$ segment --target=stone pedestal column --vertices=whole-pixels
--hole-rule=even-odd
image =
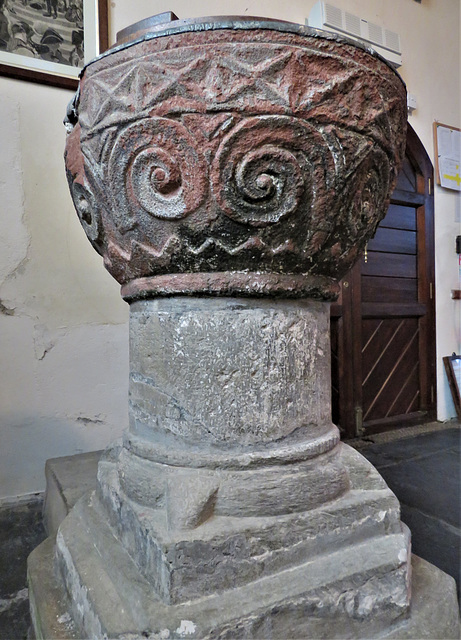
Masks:
[[[67,116],[66,172],[75,207],[88,237],[122,287],[122,295],[130,304],[130,426],[122,441],[109,447],[99,465],[97,490],[77,504],[58,530],[54,557],[55,577],[45,577],[69,611],[67,632],[61,624],[59,635],[105,638],[229,638],[394,637],[403,624],[406,633],[421,634],[410,614],[410,535],[400,521],[398,501],[372,466],[350,448],[342,445],[330,416],[329,303],[338,293],[337,281],[351,266],[383,217],[405,146],[406,93],[400,77],[378,55],[348,41],[296,25],[261,19],[212,19],[134,26],[135,41],[123,42],[88,65]],[[45,613],[36,605],[31,581],[32,610],[37,637],[43,635]]]
[[[153,495],[152,487],[160,484],[163,499],[166,491],[170,526],[193,527],[212,515],[261,516],[307,510],[341,495],[350,487],[346,472],[338,460],[338,430],[331,424],[328,322],[328,305],[317,301],[278,301],[230,298],[167,298],[134,302],[131,309],[130,433],[126,436],[122,485],[127,493],[143,504],[155,506],[161,498]],[[131,473],[128,468],[141,458],[154,464],[146,464],[145,474],[152,479],[138,491],[138,473]],[[159,480],[166,470],[161,465],[173,465],[183,472],[168,482]],[[185,488],[189,489],[187,513],[181,507]]]
[[[279,301],[237,298],[172,297],[132,302],[130,326],[130,431],[126,435],[116,464],[117,497],[113,498],[114,478],[100,474],[100,495],[112,514],[112,523],[138,567],[165,602],[179,602],[232,587],[272,573],[279,562],[267,555],[268,541],[257,541],[259,530],[270,518],[274,539],[271,544],[285,547],[285,541],[276,534],[274,517],[302,513],[344,495],[350,487],[349,475],[341,458],[338,429],[330,422],[329,304],[311,300]],[[119,518],[120,501],[130,505],[129,527],[125,518]],[[151,508],[148,528],[145,519],[135,522],[140,508]],[[254,538],[251,551],[244,538],[252,528]],[[296,553],[284,561],[287,566],[300,561]]]

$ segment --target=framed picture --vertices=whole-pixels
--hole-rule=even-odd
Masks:
[[[0,75],[37,82],[59,87],[76,89],[79,74],[84,64],[108,48],[108,27],[107,0],[0,0]]]
[[[443,357],[443,360],[447,376],[453,400],[458,417],[461,419],[461,393],[460,395],[461,387],[461,355],[457,355],[453,352],[452,356]]]

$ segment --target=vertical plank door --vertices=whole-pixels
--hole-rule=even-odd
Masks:
[[[435,418],[436,403],[435,388],[434,257],[433,208],[433,176],[431,163],[422,145],[413,130],[409,126],[405,160],[387,213],[361,260],[342,280],[340,298],[331,310],[332,368],[332,391],[333,419],[346,437],[370,434]]]

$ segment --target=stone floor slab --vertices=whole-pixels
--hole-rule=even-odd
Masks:
[[[383,466],[389,463],[401,462],[415,457],[431,455],[439,451],[451,450],[460,451],[460,445],[461,431],[458,425],[446,427],[438,422],[438,428],[427,433],[418,433],[414,431],[412,437],[406,437],[405,429],[399,429],[400,437],[391,438],[393,432],[370,437],[368,441],[364,441],[361,449],[368,459],[376,466]],[[385,436],[390,438],[386,441]]]
[[[431,453],[425,457],[409,458],[396,464],[385,466],[378,465],[379,471],[401,502],[423,511],[457,528],[461,527],[461,515],[460,456],[453,449]]]
[[[42,524],[42,515],[43,497],[40,493],[17,502],[8,501],[0,504],[0,640],[18,640],[22,638],[26,638],[30,622],[28,592],[26,580],[26,564],[29,553],[44,539],[45,535]]]
[[[461,583],[460,568],[461,521],[461,469],[460,465],[461,443],[461,428],[457,425],[442,430],[438,430],[412,437],[366,445],[360,448],[361,452],[378,470],[401,503],[402,519],[412,531],[412,543],[414,551],[455,578],[459,596]]]

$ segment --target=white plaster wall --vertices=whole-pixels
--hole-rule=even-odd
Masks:
[[[44,463],[46,458],[101,448],[120,435],[127,422],[127,379],[128,365],[127,306],[120,298],[117,285],[103,268],[101,259],[90,246],[76,218],[68,192],[62,160],[65,135],[62,119],[72,92],[28,83],[0,78],[0,205],[2,228],[0,242],[0,499],[44,489]]]
[[[65,179],[62,160],[65,133],[61,121],[72,92],[0,77],[0,208],[2,225],[0,247],[0,498],[44,489],[43,469],[46,458],[101,448],[120,435],[127,422],[128,337],[127,332],[128,307],[120,300],[118,285],[107,274],[100,259],[88,243],[74,213]],[[459,0],[422,0],[421,4],[408,0],[331,0],[334,4],[400,33],[404,63],[400,71],[410,90],[417,98],[418,108],[410,120],[432,158],[432,120],[460,127]],[[461,350],[460,337],[461,302],[451,301],[450,290],[460,286],[453,238],[461,232],[460,204],[456,194],[436,187],[437,338],[439,419],[455,415],[441,364],[442,356]],[[230,0],[224,4],[205,0],[196,2],[156,0],[116,0],[110,4],[110,27],[113,41],[118,30],[138,20],[171,9],[180,17],[227,14],[259,15],[303,23],[316,0],[292,0],[287,4],[276,0]]]

